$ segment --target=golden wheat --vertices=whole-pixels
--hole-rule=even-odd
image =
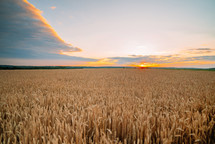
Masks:
[[[79,144],[92,143],[127,143],[129,144],[152,143],[214,143],[215,135],[215,72],[205,71],[173,70],[154,70],[148,69],[144,70],[134,69],[79,69],[77,70],[28,70],[0,71],[0,137],[1,143],[21,143],[25,144],[30,143],[75,143]]]

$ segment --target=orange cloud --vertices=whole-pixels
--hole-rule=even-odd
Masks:
[[[102,59],[101,59],[97,61],[93,62],[88,62],[82,65],[89,66],[111,66],[116,64],[117,60],[110,59],[106,58]]]
[[[70,50],[69,48],[70,53],[71,51],[80,52],[81,50],[80,48],[74,47],[70,44],[66,43],[57,33],[48,22],[41,14],[43,13],[33,5],[26,0],[23,0],[23,2],[27,5],[25,6],[28,11],[33,13],[34,15],[31,16],[35,19],[37,19],[41,21],[40,25],[42,26],[40,27],[44,27],[48,29],[46,29],[49,33],[53,34],[51,35],[58,39],[58,41],[63,43],[68,46],[69,46]],[[57,7],[52,7],[52,9],[54,9]]]
[[[160,64],[159,68],[160,67],[178,67],[191,66],[200,65],[215,64],[215,61],[203,61],[197,60],[195,61],[190,61],[176,62],[168,63]]]
[[[204,46],[204,47],[209,45],[207,44],[202,44],[199,46]]]
[[[53,6],[49,8],[53,9],[52,10],[56,9],[56,6]]]
[[[139,67],[143,68],[148,67],[182,67],[191,66],[200,65],[215,64],[215,61],[206,61],[195,60],[191,61],[180,61],[176,62],[164,63],[150,63],[146,62],[136,63],[128,64],[127,66]]]
[[[72,56],[73,56],[73,53],[76,52],[81,52],[82,50],[80,48],[76,47],[73,48],[77,49],[77,51],[71,50],[66,51],[64,50],[60,50],[59,54],[63,55]],[[68,45],[73,46],[71,44]]]
[[[27,9],[28,7],[28,10],[32,12],[33,14],[34,12],[34,18],[39,19],[41,22],[42,20],[42,23],[44,27],[48,27],[51,33],[61,41],[64,42],[66,42],[60,38],[56,31],[52,28],[50,24],[48,24],[48,21],[41,15],[42,13],[43,12],[38,9],[33,5],[26,0],[23,0],[23,2],[24,2],[28,5]]]

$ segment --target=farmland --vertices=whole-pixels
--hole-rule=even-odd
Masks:
[[[75,143],[79,144],[84,143],[147,143],[214,143],[215,135],[215,72],[211,71],[170,70],[153,69],[75,69],[71,70],[4,70],[0,71],[0,139],[2,143],[21,143],[25,144],[30,143]]]

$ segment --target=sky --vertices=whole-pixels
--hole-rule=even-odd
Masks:
[[[15,0],[1,0],[0,7],[0,65],[58,65],[91,66],[141,66],[164,67],[193,67],[206,68],[215,67],[215,8],[215,0],[150,0],[77,0]]]

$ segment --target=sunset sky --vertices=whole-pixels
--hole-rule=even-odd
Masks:
[[[195,67],[204,68],[215,67],[215,0],[105,0],[22,0],[1,0],[0,5],[0,65],[58,65],[91,66],[132,66],[175,67]]]

